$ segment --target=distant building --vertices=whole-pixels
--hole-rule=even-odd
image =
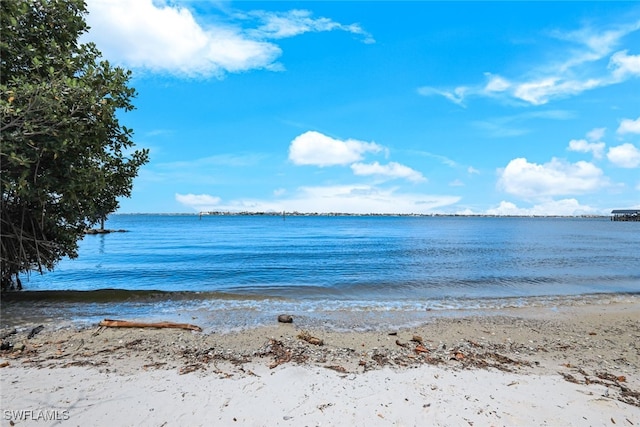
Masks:
[[[610,213],[612,214],[611,221],[640,221],[640,209],[636,209],[628,210],[621,209],[619,210],[614,210]]]

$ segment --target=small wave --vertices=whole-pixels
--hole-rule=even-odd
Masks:
[[[553,308],[554,307],[622,302],[636,302],[640,300],[640,292],[585,294],[569,296],[561,295],[492,298],[450,297],[427,299],[296,299],[256,297],[236,294],[197,292],[130,291],[114,289],[105,289],[98,291],[49,291],[10,293],[9,300],[2,298],[2,327],[9,327],[44,322],[60,325],[94,325],[104,318],[125,318],[133,320],[163,320],[196,322],[206,330],[227,331],[273,324],[276,314],[286,313],[294,315],[298,326],[320,326],[332,329],[372,329],[393,327],[404,327],[427,322],[434,317],[480,314],[491,311],[516,308],[537,307]]]

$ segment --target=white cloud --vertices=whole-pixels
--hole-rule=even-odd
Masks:
[[[426,178],[419,172],[409,167],[395,162],[391,162],[385,165],[381,165],[377,161],[369,164],[361,163],[355,163],[350,166],[355,175],[364,176],[372,175],[392,178],[403,178],[413,182],[419,182],[426,181]]]
[[[601,31],[595,30],[589,27],[584,27],[578,30],[566,32],[559,31],[555,31],[550,34],[554,38],[570,42],[579,47],[570,49],[567,59],[558,67],[562,71],[566,71],[572,68],[586,63],[598,61],[614,50],[619,44],[621,39],[628,34],[637,30],[640,26],[640,22],[636,22],[628,25],[623,25],[618,28]]]
[[[293,36],[306,32],[341,30],[361,35],[367,43],[373,42],[373,38],[357,24],[346,25],[335,22],[327,18],[313,18],[308,11],[294,11],[278,13],[255,12],[253,17],[239,15],[220,17],[231,22],[202,25],[188,8],[177,5],[159,4],[151,0],[89,0],[87,22],[91,28],[85,39],[96,43],[106,59],[129,68],[140,69],[186,77],[221,77],[225,74],[256,69],[283,70],[282,65],[275,62],[282,53],[281,47],[267,40]],[[256,16],[264,23],[257,28],[242,28],[243,25],[253,25]]]
[[[209,210],[209,207],[217,205],[222,200],[218,197],[212,196],[205,194],[195,195],[197,194],[182,194],[176,193],[175,196],[176,201],[192,208],[199,212]]]
[[[462,86],[456,88],[452,90],[445,90],[427,86],[418,88],[418,93],[423,96],[440,95],[446,98],[452,102],[461,106],[464,106],[464,100],[469,90],[469,88]]]
[[[578,94],[587,90],[595,88],[603,85],[603,79],[591,78],[583,80],[574,80],[553,76],[537,80],[524,82],[516,85],[513,94],[514,97],[528,102],[533,105],[542,105],[548,103],[551,99],[565,97]]]
[[[373,37],[358,24],[345,25],[323,17],[317,18],[313,18],[311,12],[306,10],[292,10],[284,12],[274,12],[256,11],[249,14],[257,17],[264,23],[255,30],[251,31],[253,35],[263,38],[272,38],[277,39],[290,37],[309,32],[322,32],[338,30],[344,31],[363,36],[364,43],[375,43]]]
[[[617,134],[626,134],[631,133],[636,134],[640,134],[640,116],[636,120],[630,119],[623,119],[620,124],[617,130]]]
[[[630,78],[640,76],[640,55],[629,55],[627,50],[614,51],[627,35],[640,29],[640,20],[614,29],[599,31],[589,28],[566,33],[555,31],[550,36],[568,43],[568,46],[559,48],[555,56],[563,58],[560,62],[551,62],[528,66],[529,71],[525,74],[508,78],[492,73],[484,73],[488,80],[483,84],[457,86],[454,90],[432,87],[423,87],[418,89],[419,93],[426,96],[440,95],[463,107],[467,98],[471,96],[509,98],[535,105],[543,105],[555,99],[576,95],[585,91],[622,82]],[[608,65],[604,62],[608,59]]]
[[[502,77],[488,73],[484,73],[489,77],[489,80],[484,88],[484,91],[489,93],[492,92],[503,92],[511,87],[511,83]]]
[[[606,144],[600,141],[605,134],[606,128],[594,128],[586,134],[587,140],[583,139],[571,140],[567,149],[570,151],[590,153],[597,159],[602,158]]]
[[[512,202],[502,201],[498,207],[489,209],[485,213],[489,215],[512,216],[571,216],[597,214],[597,210],[589,206],[583,206],[574,198],[554,201],[550,201],[535,205],[528,208],[523,208],[519,207]]]
[[[545,104],[548,99],[549,94],[553,91],[558,81],[558,78],[552,77],[548,77],[540,80],[522,83],[517,85],[513,94],[515,97],[529,102],[535,105]]]
[[[456,187],[461,187],[465,185],[464,182],[459,179],[455,179],[449,183],[449,186]]]
[[[614,147],[610,147],[607,154],[609,161],[619,167],[626,168],[635,168],[640,166],[640,150],[632,144],[627,143]]]
[[[217,197],[205,195],[182,195],[176,194],[176,200],[198,211],[242,211],[267,212],[296,211],[306,213],[328,213],[333,212],[366,214],[367,213],[394,213],[398,214],[423,213],[431,213],[435,209],[455,204],[459,201],[460,197],[455,196],[402,193],[395,188],[387,189],[366,185],[344,185],[334,186],[301,187],[295,195],[290,198],[277,200],[241,199],[224,202]]]
[[[577,152],[592,153],[595,158],[602,158],[603,152],[605,147],[605,143],[599,142],[589,142],[583,139],[578,140],[570,140],[568,150]]]
[[[621,80],[636,75],[640,75],[640,55],[628,55],[628,50],[617,52],[610,59],[609,67],[613,69],[613,75],[616,80]]]
[[[156,5],[150,0],[90,0],[88,6],[87,21],[91,29],[87,37],[95,43],[107,59],[130,67],[185,76],[207,76],[269,67],[281,53],[280,48],[272,43],[247,38],[237,29],[232,27],[214,26],[203,28],[188,9],[177,6]]]
[[[467,168],[467,172],[470,174],[480,174],[480,171],[477,169],[471,166],[470,166]]]
[[[291,143],[289,149],[289,158],[294,164],[301,165],[313,165],[320,166],[347,165],[362,160],[364,154],[368,152],[378,153],[384,150],[383,147],[373,142],[365,142],[352,139],[342,140],[335,139],[315,131],[308,131],[296,137]]]
[[[440,207],[450,205],[457,202],[461,198],[454,196],[437,196],[421,194],[398,193],[396,189],[386,189],[365,185],[346,185],[342,186],[310,187],[301,188],[301,193],[298,199],[288,202],[294,205],[298,204],[304,207],[303,209],[313,212],[395,213],[426,213]]]
[[[573,164],[554,158],[550,162],[543,164],[530,163],[524,158],[515,158],[503,170],[499,171],[498,187],[508,193],[524,198],[543,198],[552,196],[576,194],[590,192],[598,189],[605,185],[607,181],[601,169],[590,163],[582,161]]]
[[[589,131],[586,135],[589,140],[594,142],[599,141],[603,138],[606,131],[606,128],[594,128],[593,130]]]

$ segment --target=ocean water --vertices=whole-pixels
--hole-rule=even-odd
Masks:
[[[330,328],[372,329],[421,323],[433,316],[506,307],[583,303],[597,299],[633,299],[640,296],[640,223],[612,222],[605,218],[519,218],[354,216],[213,216],[177,215],[112,215],[105,227],[128,232],[86,236],[80,243],[79,258],[62,261],[53,273],[33,274],[23,282],[26,291],[5,296],[2,301],[2,326],[46,320],[60,324],[75,323],[92,324],[103,318],[152,319],[187,321],[215,330],[240,329],[273,322],[278,313],[294,314],[299,325],[323,325]]]

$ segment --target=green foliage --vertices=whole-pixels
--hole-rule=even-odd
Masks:
[[[77,0],[13,0],[1,2],[2,33],[0,39],[0,124],[1,238],[1,269],[3,290],[19,282],[18,274],[36,270],[52,269],[61,257],[77,257],[77,241],[83,237],[84,231],[118,208],[117,197],[130,197],[133,179],[141,166],[148,161],[148,150],[134,150],[131,130],[119,124],[117,111],[131,111],[135,90],[129,86],[130,72],[100,60],[101,54],[93,44],[79,44],[78,39],[88,28],[84,20],[85,2]]]

